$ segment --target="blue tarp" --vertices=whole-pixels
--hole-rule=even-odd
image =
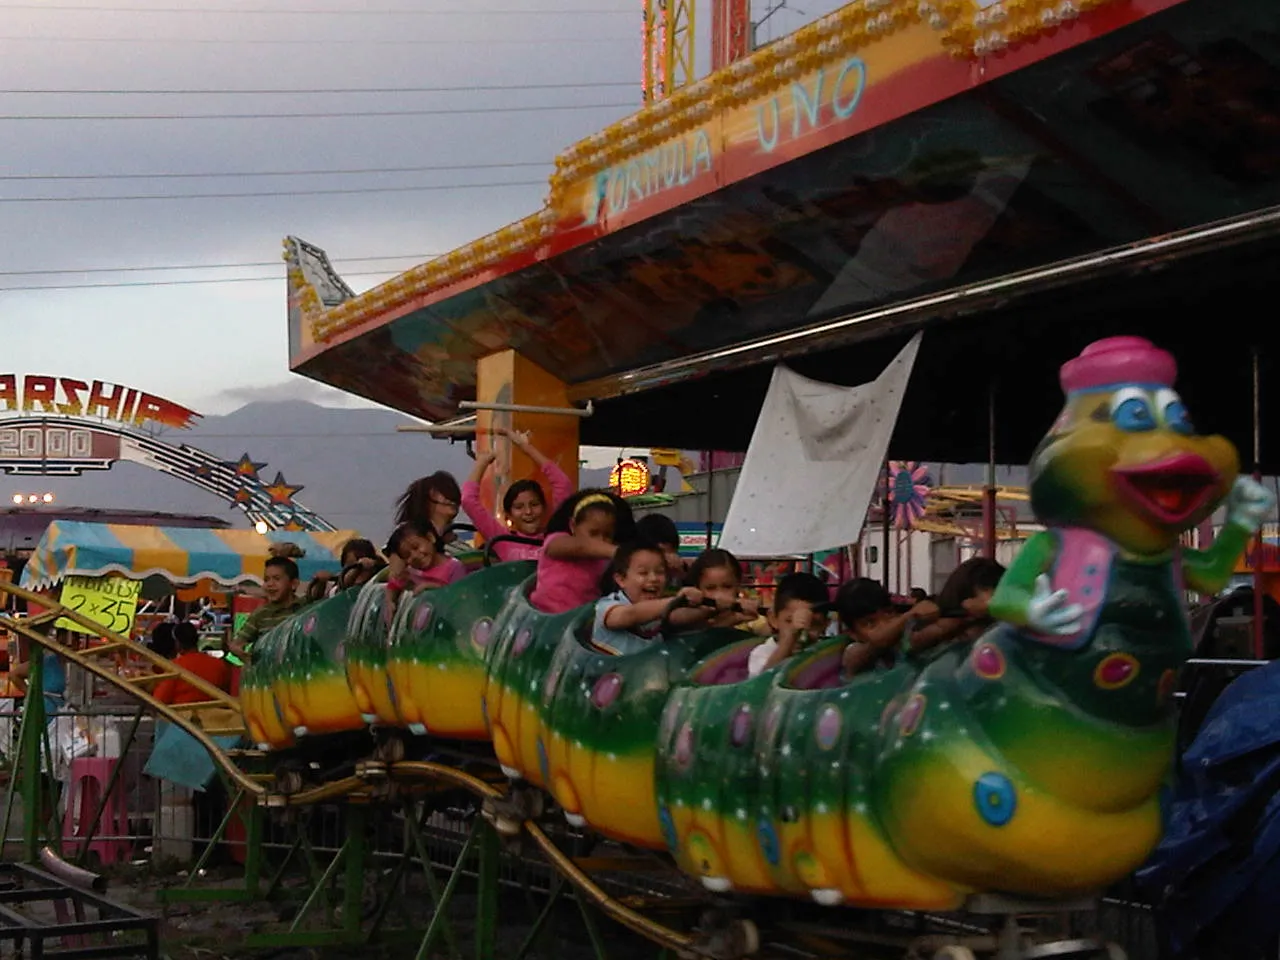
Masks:
[[[1223,692],[1180,762],[1164,840],[1136,878],[1147,897],[1157,904],[1157,918],[1175,955],[1190,954],[1198,936],[1210,930],[1216,947],[1243,951],[1260,948],[1280,934],[1280,665],[1279,661],[1240,677]]]
[[[167,780],[187,788],[199,791],[204,790],[216,772],[214,762],[206,749],[194,738],[179,727],[165,722],[157,723],[157,733],[152,752],[144,768],[144,773],[155,778]],[[237,736],[211,737],[222,750],[233,749],[241,739]]]

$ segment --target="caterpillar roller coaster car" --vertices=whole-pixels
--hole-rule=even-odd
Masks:
[[[713,891],[810,898],[823,905],[949,910],[982,893],[1060,899],[1095,893],[1141,865],[1162,834],[1162,793],[1175,748],[1173,695],[1178,669],[1192,649],[1183,597],[1187,589],[1216,593],[1273,502],[1266,489],[1239,475],[1237,454],[1227,439],[1197,434],[1174,388],[1174,358],[1143,339],[1120,337],[1097,342],[1061,369],[1066,404],[1030,464],[1030,502],[1045,528],[1024,546],[991,599],[996,625],[981,637],[854,677],[841,676],[842,637],[825,641],[751,679],[746,664],[756,640],[733,630],[665,631],[660,642],[635,655],[613,656],[592,646],[592,608],[547,616],[528,603],[535,567],[530,561],[492,565],[447,588],[403,598],[394,610],[379,579],[302,612],[263,637],[242,683],[242,707],[252,735],[265,749],[291,751],[352,731],[394,730],[427,744],[466,740],[490,750],[504,773],[550,796],[570,821],[622,842],[668,851],[678,866]],[[1181,549],[1178,538],[1222,505],[1228,520],[1206,550]]]

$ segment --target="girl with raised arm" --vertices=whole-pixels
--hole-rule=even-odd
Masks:
[[[484,508],[480,496],[480,481],[498,456],[491,450],[478,456],[473,470],[461,490],[461,505],[480,534],[487,540],[510,534],[538,541],[538,545],[503,541],[494,547],[494,552],[501,561],[536,559],[552,511],[572,493],[572,485],[568,477],[557,464],[534,447],[527,432],[511,431],[504,427],[494,427],[492,434],[507,437],[539,467],[550,489],[550,497],[537,481],[530,479],[518,480],[507,488],[502,497],[502,512],[506,523],[495,517]]]

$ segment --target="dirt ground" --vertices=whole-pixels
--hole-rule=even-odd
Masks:
[[[114,870],[107,896],[160,917],[162,954],[170,960],[309,960],[356,956],[370,960],[412,960],[432,917],[431,902],[424,885],[410,880],[398,891],[382,929],[386,935],[369,944],[322,947],[252,947],[244,944],[248,937],[287,933],[308,890],[300,880],[286,885],[280,901],[164,903],[162,890],[185,884],[186,873],[159,879],[146,870]],[[531,956],[540,960],[594,960],[595,954],[577,907],[566,898]],[[540,894],[532,907],[521,892],[507,890],[499,897],[496,957],[513,957],[527,936],[535,913],[546,901]],[[658,947],[597,916],[596,922],[611,960],[640,960],[657,956]],[[475,895],[460,885],[449,913],[462,957],[474,956],[475,924]],[[237,881],[214,870],[192,885],[201,890],[234,887]],[[325,911],[317,905],[304,920],[301,930],[325,930]],[[370,888],[366,888],[365,917],[381,906]],[[441,943],[432,954],[442,957],[449,955]]]

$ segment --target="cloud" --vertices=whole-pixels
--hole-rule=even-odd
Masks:
[[[222,414],[254,402],[303,401],[313,403],[321,406],[358,409],[379,409],[380,406],[320,383],[295,375],[288,379],[263,385],[231,387],[218,392],[205,401],[200,410],[210,414]]]
[[[460,16],[425,16],[422,5],[378,3],[368,15],[295,15],[318,5],[298,0],[277,5],[296,14],[249,15],[226,0],[216,0],[191,14],[50,9],[9,11],[0,30],[0,98],[9,117],[450,110],[437,115],[355,116],[301,119],[0,120],[0,173],[7,177],[87,176],[94,179],[25,179],[0,182],[0,264],[0,320],[7,368],[79,375],[139,385],[199,409],[266,396],[336,399],[287,375],[286,292],[279,243],[289,233],[324,247],[355,289],[366,289],[384,276],[361,275],[378,268],[409,269],[414,260],[373,263],[342,258],[441,253],[539,209],[555,155],[631,111],[631,107],[490,113],[497,108],[639,101],[640,60],[639,0],[489,0]],[[762,40],[835,7],[840,0],[805,0],[803,16],[790,5],[768,20]],[[15,271],[66,271],[184,264],[256,264],[223,270],[18,275]],[[481,188],[297,196],[282,192],[463,184]],[[277,195],[219,199],[89,201],[92,197],[273,192]],[[123,91],[282,89],[314,92],[162,95]],[[315,170],[362,171],[419,166],[460,166],[457,170],[314,175]],[[460,87],[446,92],[328,93],[336,89]],[[16,288],[89,283],[143,284],[129,287],[28,291]],[[699,67],[708,65],[709,30],[700,30]],[[154,286],[217,277],[253,282]],[[473,169],[481,164],[540,163],[541,168]],[[483,7],[543,11],[535,16],[486,13]],[[710,0],[698,0],[698,22],[710,24]],[[319,4],[320,9],[359,10],[348,2]],[[20,90],[88,91],[77,93],[11,93]],[[570,84],[570,89],[536,89],[537,84]],[[530,179],[535,186],[501,186]]]

